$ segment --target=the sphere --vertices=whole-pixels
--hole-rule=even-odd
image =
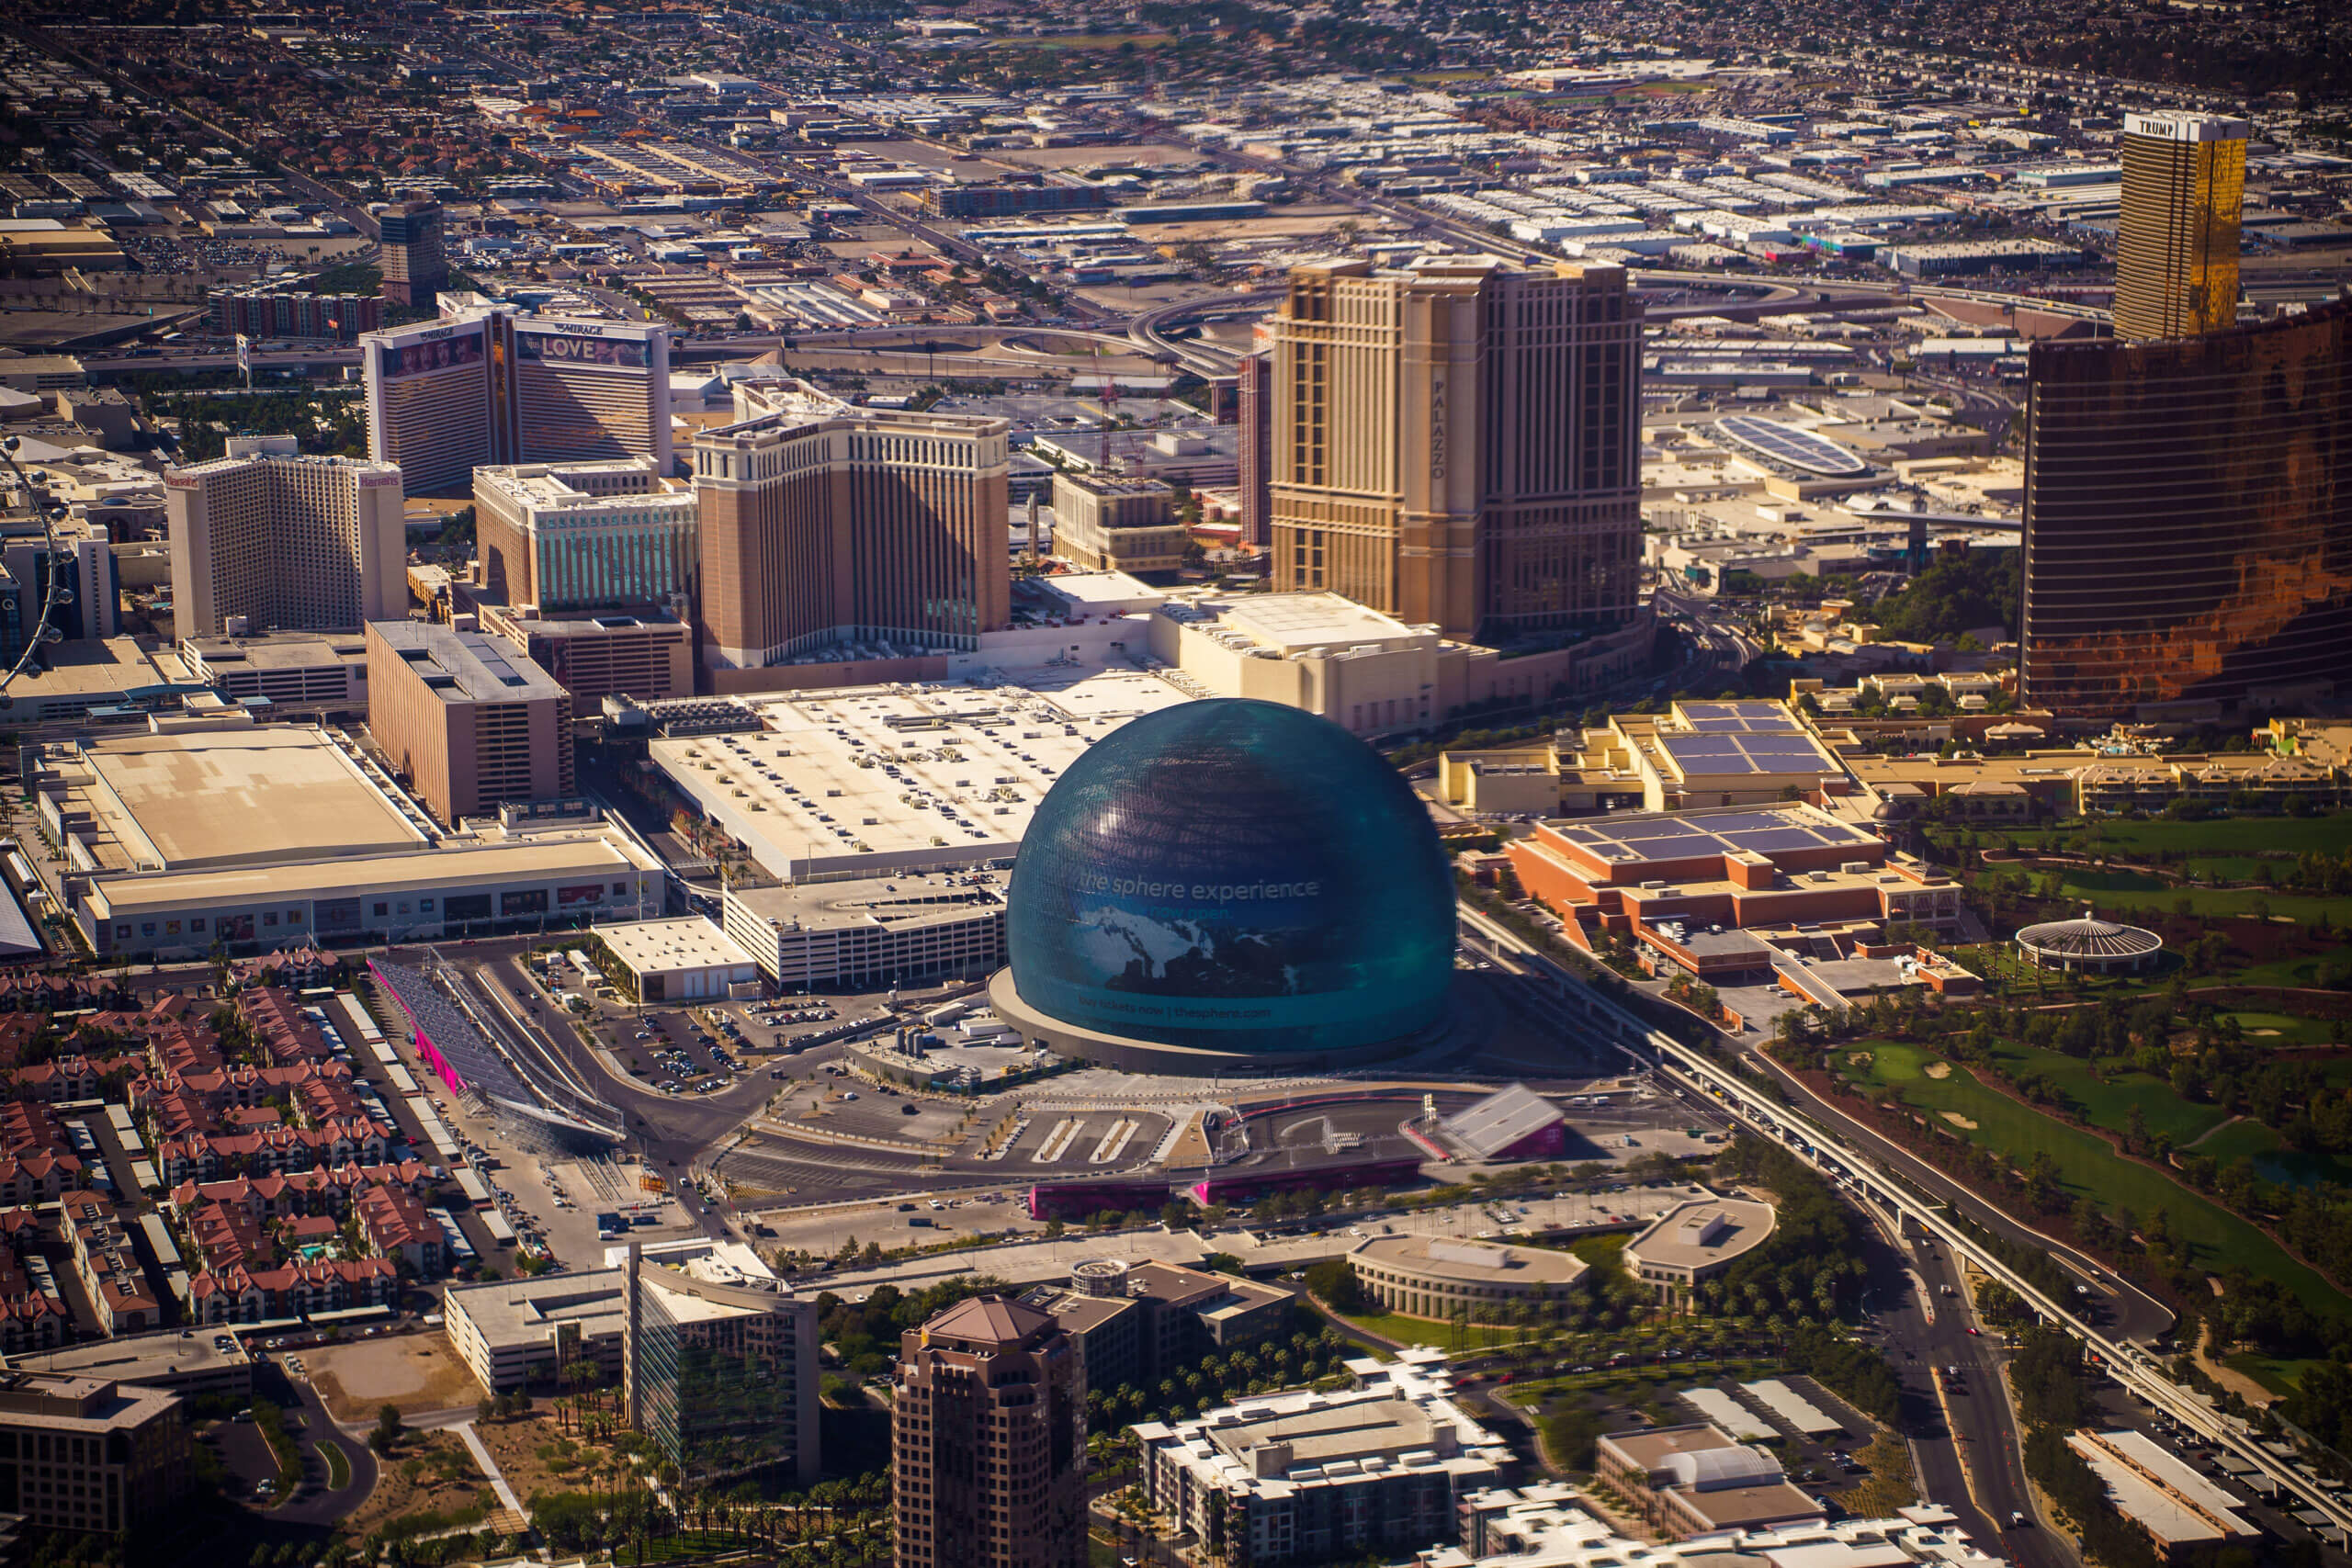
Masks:
[[[1455,920],[1453,874],[1426,809],[1396,770],[1346,729],[1306,712],[1257,700],[1195,701],[1134,720],[1091,747],[1046,795],[1023,840],[1011,882],[1007,935],[1012,979],[1024,1005],[1074,1027],[1161,1043],[1246,1054],[1338,1053],[1421,1031],[1442,1012],[1452,976]]]

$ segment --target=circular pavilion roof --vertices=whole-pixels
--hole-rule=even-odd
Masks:
[[[2074,919],[2041,923],[2018,931],[2015,938],[2020,944],[2057,957],[2100,959],[2144,958],[2162,949],[2162,939],[2148,930],[2099,919],[2088,915]]]

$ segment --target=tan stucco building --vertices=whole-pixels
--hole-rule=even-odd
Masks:
[[[370,731],[429,809],[445,824],[494,811],[499,805],[567,797],[575,794],[571,697],[564,688],[511,645],[484,634],[419,622],[379,620],[367,626]]]
[[[221,637],[234,622],[240,631],[353,629],[369,620],[401,615],[406,607],[404,499],[400,469],[390,464],[300,455],[291,436],[232,440],[223,458],[169,471],[165,482],[175,627],[180,637]]]
[[[1273,316],[1271,513],[1272,567],[1277,590],[1329,590],[1399,619],[1490,642],[1622,624],[1635,615],[1640,558],[1639,353],[1641,313],[1620,266],[1561,265],[1549,271],[1525,270],[1494,255],[1439,255],[1391,271],[1360,261],[1323,262],[1293,269],[1288,297]]]
[[[999,418],[854,409],[792,382],[736,387],[736,423],[707,431],[693,445],[694,484],[699,510],[699,625],[704,665],[718,670],[757,670],[824,648],[864,648],[867,659],[976,649],[979,633],[1003,628],[1010,619],[1007,486],[1010,423]]]

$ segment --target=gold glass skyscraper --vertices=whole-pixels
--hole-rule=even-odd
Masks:
[[[2234,324],[2236,314],[2242,208],[2249,124],[2246,120],[2175,111],[2128,114],[2122,143],[2122,182],[2114,321],[2117,335],[2132,340],[2194,336]]]
[[[2041,340],[2032,346],[2028,381],[2021,676],[2026,703],[2078,717],[2123,717],[2185,702],[2222,709],[2308,704],[2352,682],[2352,299],[2215,333],[2149,343]]]
[[[1619,624],[1634,614],[1640,552],[1638,434],[1640,311],[1622,266],[1566,265],[1532,271],[1491,255],[1442,255],[1391,271],[1363,262],[1317,263],[1293,270],[1288,298],[1274,315],[1270,503],[1273,580],[1277,591],[1333,591],[1379,612],[1456,636],[1498,642]]]

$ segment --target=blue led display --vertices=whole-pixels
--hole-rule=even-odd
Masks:
[[[1426,809],[1399,774],[1354,735],[1312,714],[1261,701],[1200,701],[1136,719],[1091,747],[1046,795],[1024,837],[1011,883],[1007,938],[1013,983],[1025,1004],[1069,1025],[1162,1043],[1266,1054],[1343,1050],[1418,1032],[1439,1018],[1451,983],[1455,925],[1453,877]]]

